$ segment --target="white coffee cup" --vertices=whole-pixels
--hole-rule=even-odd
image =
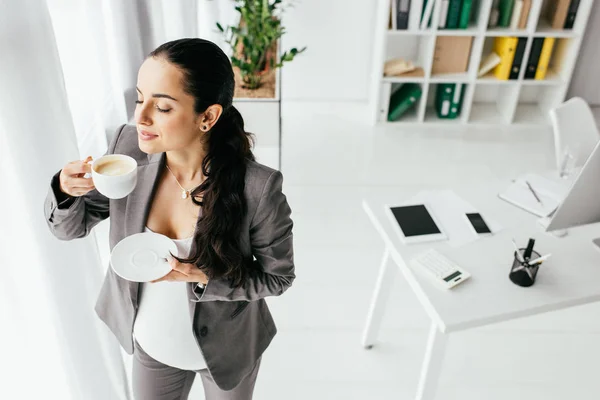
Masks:
[[[133,191],[137,183],[137,162],[132,157],[121,154],[113,154],[103,156],[93,161],[91,165],[93,183],[98,191],[105,196],[111,199],[120,199],[125,197]]]

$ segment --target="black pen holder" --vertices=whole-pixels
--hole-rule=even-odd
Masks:
[[[524,287],[528,287],[533,285],[539,268],[539,264],[533,266],[529,266],[526,262],[521,262],[517,256],[517,252],[515,250],[513,263],[509,275],[510,280],[517,285]],[[533,250],[531,255],[530,260],[534,260],[541,255]],[[521,255],[521,259],[525,259],[523,255],[526,249],[519,249],[519,254]]]

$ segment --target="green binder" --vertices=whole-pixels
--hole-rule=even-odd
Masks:
[[[420,85],[416,83],[405,83],[391,95],[390,100],[388,116],[388,121],[396,121],[420,99],[422,92]]]
[[[465,88],[465,84],[444,83],[438,84],[435,99],[435,109],[438,117],[444,119],[455,119],[460,115]]]
[[[446,83],[440,83],[437,87],[436,95],[435,100],[435,108],[438,118],[450,118],[450,111],[452,100],[454,88],[454,84]]]
[[[456,29],[458,28],[461,12],[462,0],[450,0],[448,8],[447,18],[446,23],[446,29]]]
[[[510,24],[514,4],[515,0],[500,0],[499,5],[499,14],[498,27],[508,27]]]
[[[421,16],[420,20],[422,24],[428,0],[424,0],[423,3],[423,7],[421,12]],[[433,13],[432,12],[427,23],[427,27],[430,27]],[[436,0],[431,0],[434,1]]]
[[[462,8],[459,20],[459,28],[462,29],[467,29],[468,27],[471,15],[473,0],[463,0],[462,4]]]
[[[457,118],[460,114],[462,106],[462,102],[464,97],[464,84],[455,84],[454,87],[453,95],[451,103],[450,112],[450,118]]]

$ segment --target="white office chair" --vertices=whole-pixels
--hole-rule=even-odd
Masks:
[[[549,111],[550,119],[553,127],[557,168],[560,172],[563,165],[565,151],[568,149],[575,159],[572,167],[579,167],[583,165],[600,139],[600,132],[596,125],[594,116],[588,104],[582,99],[578,97],[573,97],[554,108]]]

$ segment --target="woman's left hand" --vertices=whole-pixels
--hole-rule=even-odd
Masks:
[[[168,257],[169,263],[172,269],[168,274],[161,278],[150,282],[155,283],[163,281],[176,281],[193,282],[197,282],[201,283],[205,285],[208,281],[207,276],[197,267],[193,264],[185,263],[181,263],[169,255]]]

